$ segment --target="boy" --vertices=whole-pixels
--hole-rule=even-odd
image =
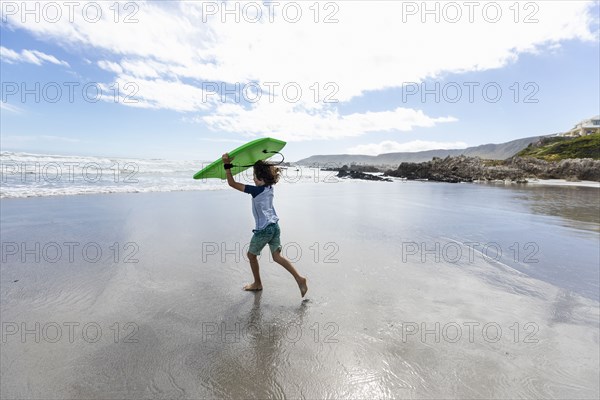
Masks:
[[[307,291],[307,279],[298,274],[291,262],[281,255],[280,230],[278,223],[279,219],[273,207],[273,186],[279,179],[279,169],[272,165],[263,161],[256,162],[253,167],[254,171],[253,178],[256,186],[242,184],[234,181],[231,171],[231,159],[227,153],[222,156],[225,167],[228,184],[233,188],[252,195],[253,214],[256,222],[256,227],[247,253],[254,278],[254,283],[245,285],[243,289],[249,291],[262,291],[262,285],[259,272],[259,265],[257,257],[263,248],[268,244],[274,261],[282,266],[294,276],[303,298]]]

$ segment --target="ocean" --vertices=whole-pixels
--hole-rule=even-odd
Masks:
[[[0,155],[0,176],[1,184],[0,198],[16,198],[61,195],[96,194],[103,193],[133,193],[220,190],[228,187],[218,180],[212,179],[194,180],[193,175],[211,162],[201,160],[179,161],[155,159],[117,158],[105,157],[50,155],[2,151]],[[324,181],[329,182],[337,181],[334,172],[321,171],[317,168],[293,167],[282,169],[281,184]],[[246,170],[235,177],[242,183],[253,184],[251,170]]]

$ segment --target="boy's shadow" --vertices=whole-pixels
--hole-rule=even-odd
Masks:
[[[301,344],[311,332],[308,327],[304,327],[304,320],[309,307],[306,301],[290,309],[281,308],[278,304],[274,307],[268,302],[263,302],[262,291],[248,293],[253,299],[244,296],[243,300],[231,306],[225,313],[230,319],[226,322],[229,332],[232,326],[236,325],[235,333],[226,334],[226,340],[215,334],[215,338],[223,340],[222,344],[206,349],[206,344],[201,343],[197,355],[188,357],[187,365],[196,365],[195,376],[203,386],[209,387],[222,397],[241,398],[264,398],[279,397],[281,386],[274,387],[272,383],[281,380],[281,368],[287,366],[292,358],[291,353],[297,351],[296,344]],[[237,339],[233,342],[229,341],[233,335]],[[209,362],[195,361],[209,359]]]
[[[274,333],[281,333],[284,327],[274,321],[269,321],[265,324],[264,320],[265,318],[263,311],[261,307],[262,291],[252,292],[254,296],[252,307],[248,313],[247,319],[247,326],[257,327],[272,328],[269,332],[274,331],[270,336],[279,337],[282,335],[277,335]],[[293,310],[292,317],[293,321],[288,324],[293,324],[303,328],[304,318],[309,307],[309,300],[305,299]],[[262,333],[265,333],[264,329],[260,329]]]
[[[287,361],[290,351],[296,343],[301,341],[304,336],[311,332],[304,325],[304,318],[309,307],[307,300],[301,302],[297,307],[292,310],[291,317],[287,315],[285,319],[287,323],[279,318],[268,317],[270,309],[261,307],[262,291],[254,292],[254,299],[252,307],[248,313],[247,324],[249,334],[247,336],[249,346],[254,353],[254,358],[256,362],[257,370],[262,371],[264,382],[272,382],[281,366]]]

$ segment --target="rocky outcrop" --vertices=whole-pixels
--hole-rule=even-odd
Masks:
[[[384,172],[384,169],[379,168],[375,166],[369,165],[364,165],[352,164],[349,166],[344,164],[341,168],[339,167],[325,167],[320,170],[327,171],[345,171],[366,172],[373,172],[375,173],[380,172]]]
[[[556,179],[579,180],[600,181],[600,160],[588,159],[567,159],[555,162],[540,160],[541,159],[516,157],[506,161],[522,171],[527,175],[541,179]]]
[[[478,157],[457,156],[459,157],[434,158],[430,161],[421,163],[401,163],[396,170],[389,170],[383,175],[410,179],[425,179],[444,182],[461,182],[484,181],[507,180],[515,182],[526,182],[528,178],[549,179],[586,180],[600,181],[600,160],[586,159],[569,159],[556,162],[552,162],[531,158],[516,157],[502,161],[496,161],[484,160]]]
[[[342,178],[346,178],[366,180],[377,181],[386,181],[391,182],[392,180],[388,178],[383,178],[379,176],[373,175],[358,171],[347,169],[340,169],[336,177]]]

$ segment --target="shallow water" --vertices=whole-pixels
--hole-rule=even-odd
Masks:
[[[416,182],[346,182],[279,186],[276,196],[285,254],[309,280],[308,296],[303,302],[292,278],[265,253],[261,257],[264,292],[250,294],[239,289],[250,279],[244,248],[250,240],[252,221],[249,196],[232,191],[103,195],[1,200],[3,256],[0,290],[2,324],[1,393],[4,398],[438,398],[597,398],[600,393],[598,379],[599,355],[598,284],[600,207],[596,188],[505,186]],[[74,242],[73,261],[68,258],[69,242]],[[40,243],[39,262],[35,261],[35,242]],[[98,247],[103,254],[94,262]]]
[[[225,190],[229,188],[216,179],[192,179],[194,174],[213,161],[190,160],[186,161],[88,156],[73,156],[11,152],[3,151],[0,154],[0,199],[91,194],[134,193]],[[305,183],[335,180],[335,171],[322,171],[317,168],[307,167],[282,167],[280,185]],[[252,170],[248,169],[237,175],[236,179],[244,183],[253,184]]]

